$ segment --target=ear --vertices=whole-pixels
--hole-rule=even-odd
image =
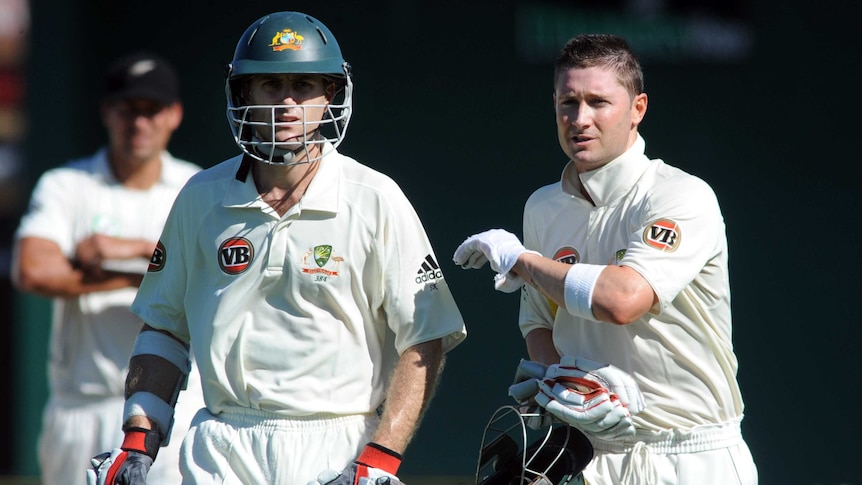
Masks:
[[[169,122],[172,130],[176,130],[180,125],[182,121],[184,112],[182,103],[177,102],[167,107],[170,118]]]
[[[634,127],[638,126],[643,119],[647,110],[648,100],[646,93],[642,93],[637,95],[634,99],[632,103],[631,116],[632,126]]]

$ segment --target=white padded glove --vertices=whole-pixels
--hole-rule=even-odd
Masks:
[[[539,391],[538,383],[543,377],[547,369],[546,365],[538,362],[521,359],[515,375],[513,383],[509,388],[509,395],[522,405],[521,413],[526,425],[532,429],[539,429],[552,425],[552,416],[545,411],[535,400],[536,395]]]
[[[533,401],[539,390],[538,384],[539,380],[543,379],[547,370],[547,365],[538,362],[521,359],[517,368],[513,383],[509,388],[509,395],[515,399],[519,404],[523,404]]]
[[[492,270],[498,273],[495,279],[495,288],[501,291],[510,292],[518,290],[524,283],[523,279],[513,274],[509,274],[521,253],[528,252],[539,255],[538,252],[527,250],[513,233],[500,229],[492,229],[487,231],[471,236],[459,245],[453,256],[453,261],[465,269],[480,269],[485,263],[489,263]]]
[[[561,377],[556,380],[547,380],[539,382],[539,392],[536,397],[537,403],[558,419],[588,434],[609,440],[625,436],[633,436],[635,431],[629,411],[616,394],[610,392],[590,379]]]
[[[354,462],[340,472],[332,470],[325,470],[319,474],[316,481],[311,481],[306,485],[405,485],[394,475],[401,463],[401,455],[376,443],[368,443]]]
[[[375,476],[356,477],[355,474],[340,472],[333,470],[326,470],[320,473],[315,481],[309,481],[307,485],[398,485],[405,485],[398,478],[384,472],[374,469],[378,473],[374,473]]]
[[[643,410],[645,406],[644,397],[633,377],[626,372],[612,365],[598,362],[582,357],[566,356],[561,358],[560,363],[548,367],[545,374],[545,379],[556,379],[561,377],[570,378],[581,378],[594,381],[612,393],[616,394],[632,415],[637,414]]]

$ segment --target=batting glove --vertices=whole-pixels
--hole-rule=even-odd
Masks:
[[[515,399],[519,404],[523,404],[533,401],[539,391],[538,382],[544,378],[548,367],[543,363],[521,359],[517,368],[513,383],[509,388],[509,395]]]
[[[548,379],[567,378],[580,378],[593,381],[599,386],[604,388],[617,395],[632,415],[637,414],[645,408],[645,401],[637,383],[631,375],[615,366],[594,361],[583,357],[566,356],[561,358],[560,363],[548,367],[544,377]]]
[[[509,388],[509,395],[522,405],[521,414],[527,426],[532,429],[536,430],[552,425],[552,417],[534,400],[539,390],[538,383],[544,376],[547,369],[546,365],[538,362],[521,359],[515,375],[514,382]]]
[[[519,256],[527,251],[534,254],[540,253],[527,250],[514,234],[501,229],[492,229],[487,231],[471,236],[459,245],[453,256],[453,261],[465,269],[479,269],[486,263],[490,264],[491,269],[499,274],[495,280],[495,288],[501,291],[508,292],[516,291],[524,284],[524,280],[514,275],[509,275]]]
[[[88,485],[146,485],[148,472],[155,459],[161,439],[158,431],[134,427],[126,430],[124,442],[121,447],[99,455],[91,459],[92,468],[86,471]]]
[[[630,412],[618,396],[592,380],[573,377],[560,377],[539,382],[539,392],[536,397],[536,402],[556,418],[588,434],[609,440],[625,436],[633,436],[635,431]]]
[[[332,470],[327,470],[318,475],[317,481],[308,482],[308,485],[405,485],[395,475],[402,461],[401,454],[373,442],[366,445],[356,461],[340,472],[336,472]]]

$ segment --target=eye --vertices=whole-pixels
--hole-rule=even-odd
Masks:
[[[276,90],[281,88],[283,84],[282,80],[276,77],[268,77],[261,80],[261,87],[268,90]]]
[[[567,107],[576,106],[578,105],[578,100],[577,100],[573,98],[560,98],[557,103],[561,106]]]
[[[312,79],[308,78],[296,79],[292,84],[293,88],[294,89],[299,92],[307,93],[315,89],[317,85]]]

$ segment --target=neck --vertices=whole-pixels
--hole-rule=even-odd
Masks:
[[[160,156],[144,159],[121,156],[108,152],[108,163],[115,178],[123,185],[130,188],[139,189],[148,189],[157,183],[161,176],[162,162]]]
[[[299,202],[317,171],[321,162],[317,160],[306,164],[290,166],[278,166],[255,161],[252,167],[252,173],[258,193],[263,200],[282,215],[291,207]]]

